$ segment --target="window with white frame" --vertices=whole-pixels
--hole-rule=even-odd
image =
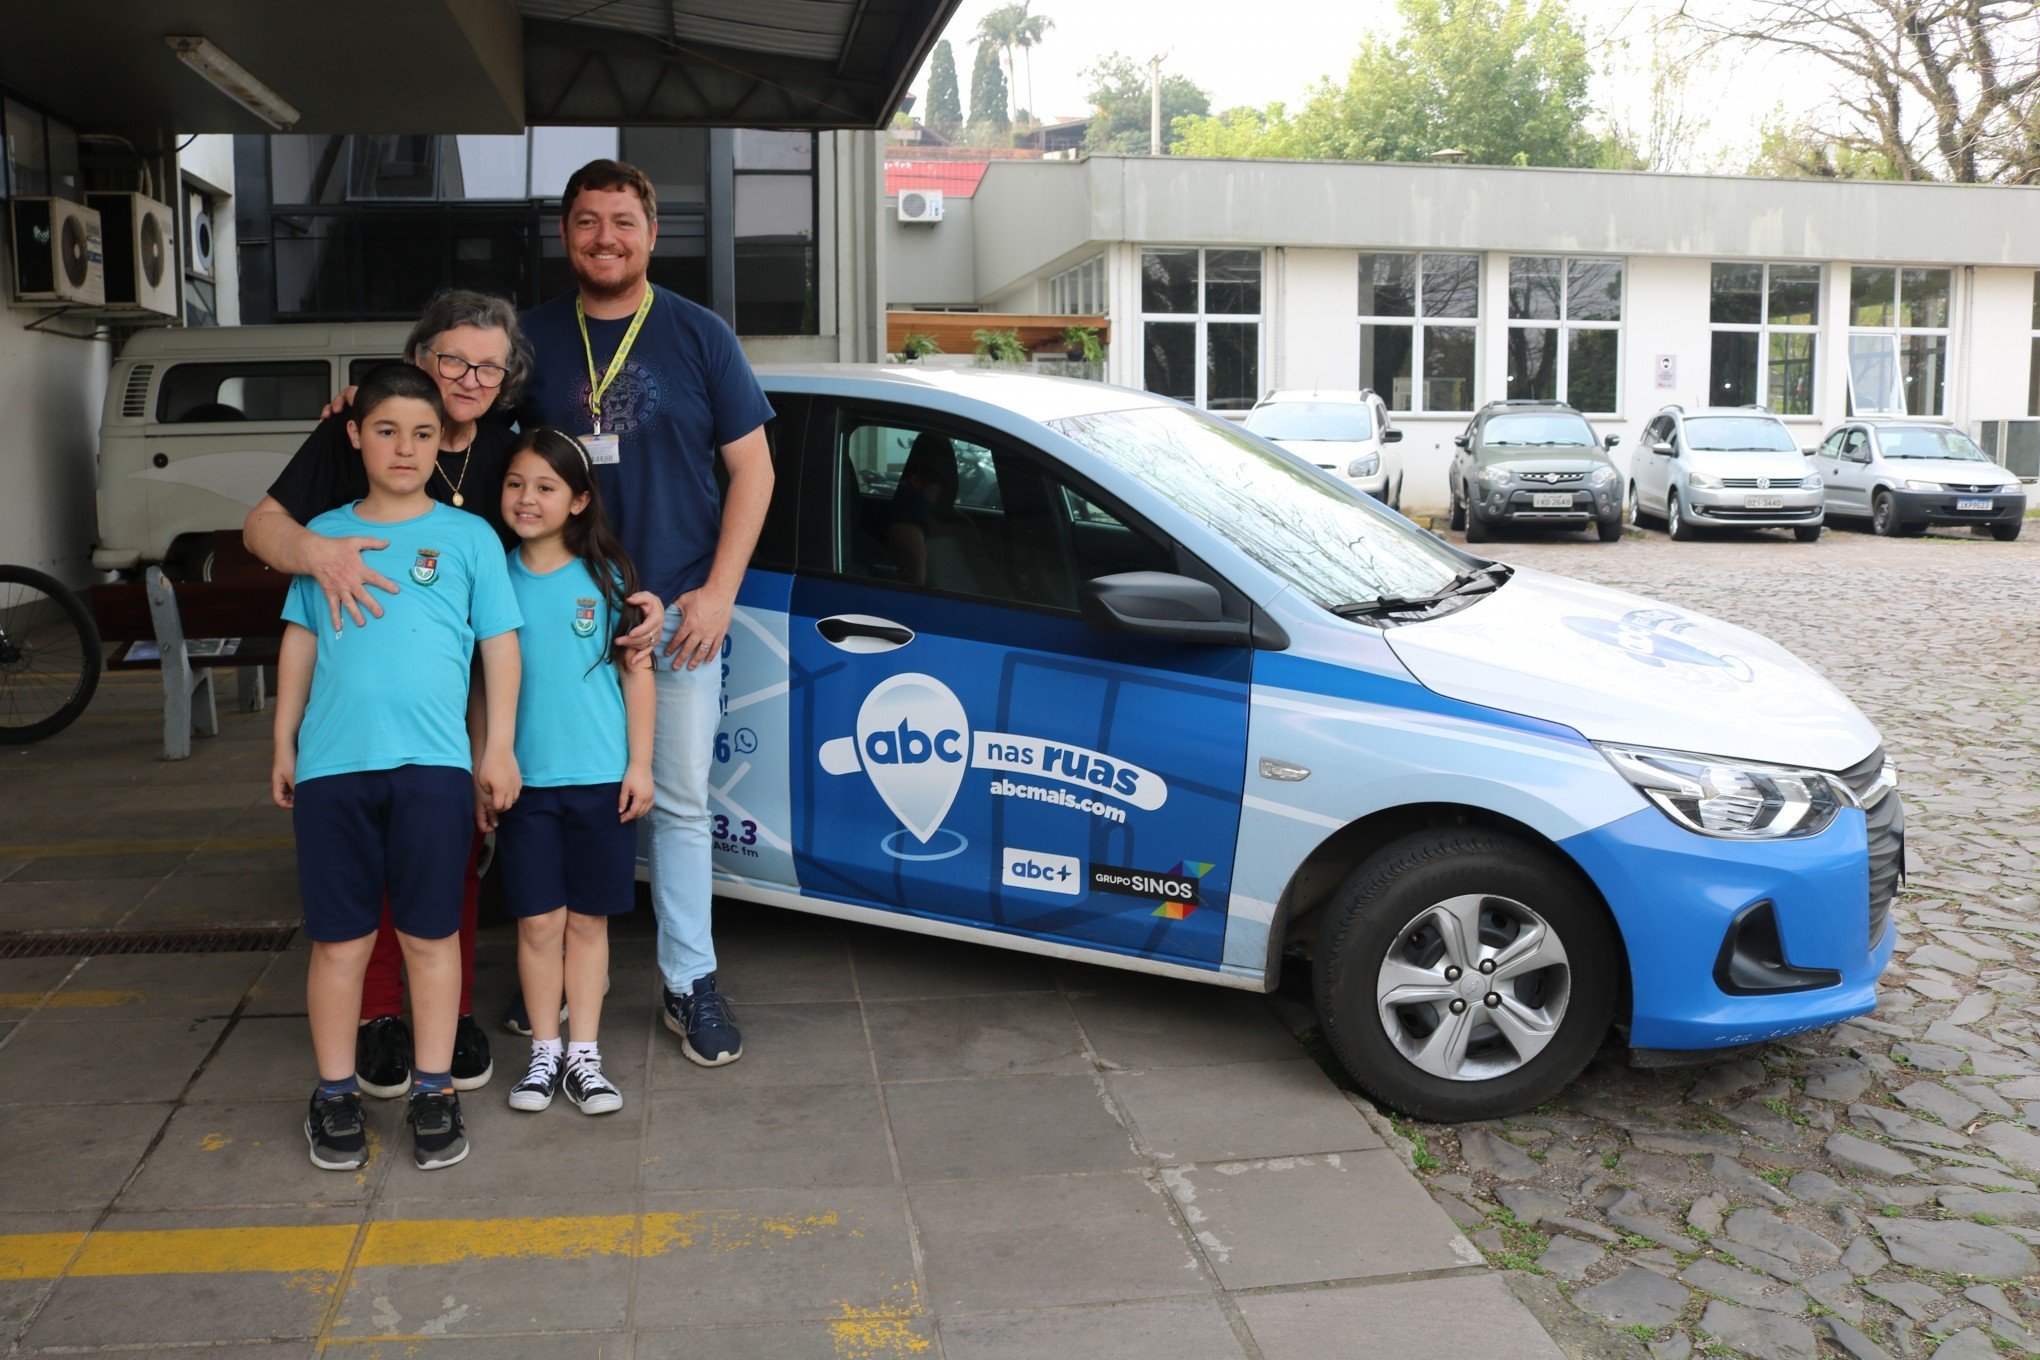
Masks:
[[[1807,264],[1717,263],[1712,264],[1710,288],[1710,347],[1709,404],[1723,406],[1762,404],[1778,415],[1813,415],[1814,405],[1821,266]]]
[[[1943,415],[1949,352],[1952,271],[1945,268],[1877,266],[1851,268],[1850,319],[1848,366],[1850,414]]]
[[[1616,258],[1513,256],[1509,261],[1508,397],[1565,401],[1585,413],[1614,414],[1618,413],[1624,261]]]
[[[1105,288],[1105,257],[1099,255],[1049,279],[1049,310],[1053,315],[1104,315],[1107,311]]]
[[[2035,271],[2031,322],[2032,328],[2029,370],[2029,412],[2036,417],[2040,417],[2040,271]]]
[[[1473,254],[1362,253],[1359,258],[1360,385],[1381,395],[1392,411],[1417,413],[1466,413],[1476,407],[1479,257]]]
[[[1184,248],[1143,248],[1140,253],[1143,362],[1143,385],[1148,390],[1218,412],[1250,410],[1258,396],[1263,253],[1258,249]]]

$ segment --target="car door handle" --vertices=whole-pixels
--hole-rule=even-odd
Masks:
[[[874,616],[847,614],[823,618],[816,622],[816,629],[827,642],[844,651],[861,654],[889,651],[909,644],[916,637],[912,630],[890,620]]]

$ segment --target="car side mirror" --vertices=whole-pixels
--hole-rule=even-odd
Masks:
[[[1816,457],[1819,451],[1818,447],[1810,446],[1802,448],[1802,452],[1805,457],[1810,458]]]
[[[1675,456],[1676,452],[1674,447],[1671,443],[1664,441],[1656,441],[1649,446],[1651,453],[1662,456]]]
[[[1468,437],[1464,434],[1453,436],[1453,444],[1458,448],[1463,450],[1469,447]]]
[[[1604,448],[1612,450],[1621,442],[1621,435],[1612,433],[1604,437],[1602,444]]]
[[[1404,437],[1404,433],[1401,429],[1390,428],[1382,430],[1381,441],[1385,444],[1400,443]]]
[[[1204,645],[1241,646],[1254,643],[1254,628],[1245,621],[1225,618],[1220,594],[1214,585],[1175,574],[1159,572],[1132,572],[1098,577],[1084,583],[1080,614],[1093,631]]]

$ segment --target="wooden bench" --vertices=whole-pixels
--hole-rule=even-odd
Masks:
[[[147,568],[141,581],[95,586],[89,600],[103,640],[120,644],[105,663],[108,670],[161,669],[164,688],[164,757],[173,760],[189,757],[192,735],[218,735],[214,674],[223,667],[238,671],[238,698],[241,711],[259,711],[266,706],[265,669],[276,665],[284,626],[280,613],[292,578],[275,572],[246,552],[237,533],[216,533],[209,580],[172,584],[157,565]]]

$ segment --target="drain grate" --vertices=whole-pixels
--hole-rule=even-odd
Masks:
[[[180,955],[237,952],[275,952],[284,949],[295,934],[296,926],[132,931],[92,931],[68,933],[0,933],[0,960],[59,956],[150,955]]]

